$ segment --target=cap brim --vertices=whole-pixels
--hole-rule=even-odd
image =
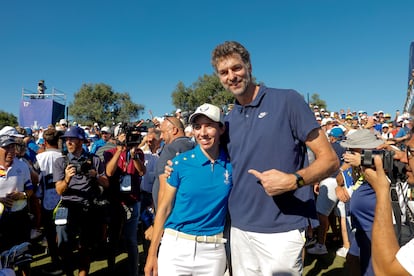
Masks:
[[[17,144],[17,142],[13,139],[8,139],[4,141],[0,144],[0,147],[6,147],[12,144]]]

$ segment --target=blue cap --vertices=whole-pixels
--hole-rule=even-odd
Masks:
[[[72,127],[68,128],[64,134],[64,135],[61,136],[61,138],[77,138],[81,140],[85,140],[85,132],[83,128],[76,126],[70,126]]]
[[[342,129],[338,127],[337,127],[330,129],[329,136],[331,136],[337,138],[342,138],[344,135],[344,133]]]

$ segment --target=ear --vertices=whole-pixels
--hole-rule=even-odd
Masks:
[[[177,133],[179,132],[179,130],[176,126],[172,126],[172,131],[174,136],[178,134]]]

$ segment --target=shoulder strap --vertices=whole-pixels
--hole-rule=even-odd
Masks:
[[[395,220],[395,227],[397,238],[400,244],[401,238],[401,231],[402,225],[401,216],[402,214],[401,209],[399,204],[398,195],[396,187],[396,183],[392,182],[390,186],[390,189],[391,203]]]

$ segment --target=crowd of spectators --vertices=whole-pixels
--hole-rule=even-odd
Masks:
[[[58,137],[72,127],[78,127],[83,129],[85,133],[85,138],[82,146],[85,151],[99,156],[101,161],[105,164],[111,159],[105,161],[104,152],[110,150],[115,153],[120,125],[99,127],[96,123],[90,126],[82,126],[75,122],[68,124],[67,120],[63,119],[45,129],[35,129],[19,127],[14,128],[21,137],[16,137],[16,157],[24,161],[28,168],[33,190],[28,200],[28,212],[31,216],[31,233],[27,238],[35,241],[44,238],[43,244],[48,244],[53,262],[53,271],[60,271],[60,262],[57,257],[57,249],[52,236],[56,234],[50,212],[56,207],[58,202],[56,193],[50,192],[50,183],[45,182],[45,177],[51,174],[51,169],[42,169],[40,160],[44,159],[43,154],[51,150],[60,154],[65,152],[65,145]],[[403,149],[405,143],[409,138],[412,125],[412,120],[408,114],[400,114],[398,111],[392,115],[381,110],[369,114],[365,111],[345,111],[331,112],[310,103],[310,108],[313,112],[316,120],[324,131],[328,139],[334,144],[359,129],[367,129],[386,144],[393,145]],[[167,160],[174,156],[166,157],[156,172],[156,167],[160,151],[164,144],[169,144],[168,138],[169,130],[162,130],[162,123],[179,130],[180,135],[174,138],[187,136],[190,140],[192,136],[192,126],[186,123],[179,108],[174,116],[163,117],[156,117],[153,121],[148,130],[142,133],[143,138],[139,146],[142,151],[142,164],[148,169],[139,182],[141,184],[139,196],[142,204],[140,209],[142,214],[149,209],[152,213],[156,207],[152,200],[153,184],[158,179],[157,175],[162,173]],[[335,184],[325,190],[321,189],[330,181],[326,180],[315,184],[315,194],[317,199],[326,203],[322,198],[326,197],[335,203],[325,207],[324,211],[318,211],[321,227],[314,231],[315,235],[309,234],[307,251],[311,254],[323,255],[328,253],[325,243],[329,214],[335,214],[341,219],[339,225],[343,228],[340,237],[344,246],[337,251],[337,256],[346,257],[352,240],[352,226],[346,218],[345,205],[337,209],[337,205],[346,204],[335,195],[336,185],[342,180],[333,174],[331,182]],[[145,241],[143,232],[152,226],[146,221],[141,232]],[[340,160],[343,151],[337,155]],[[151,232],[147,232],[147,238],[151,236]],[[46,181],[51,181],[48,177]],[[348,192],[352,194],[352,189]],[[145,253],[148,247],[147,243]]]

